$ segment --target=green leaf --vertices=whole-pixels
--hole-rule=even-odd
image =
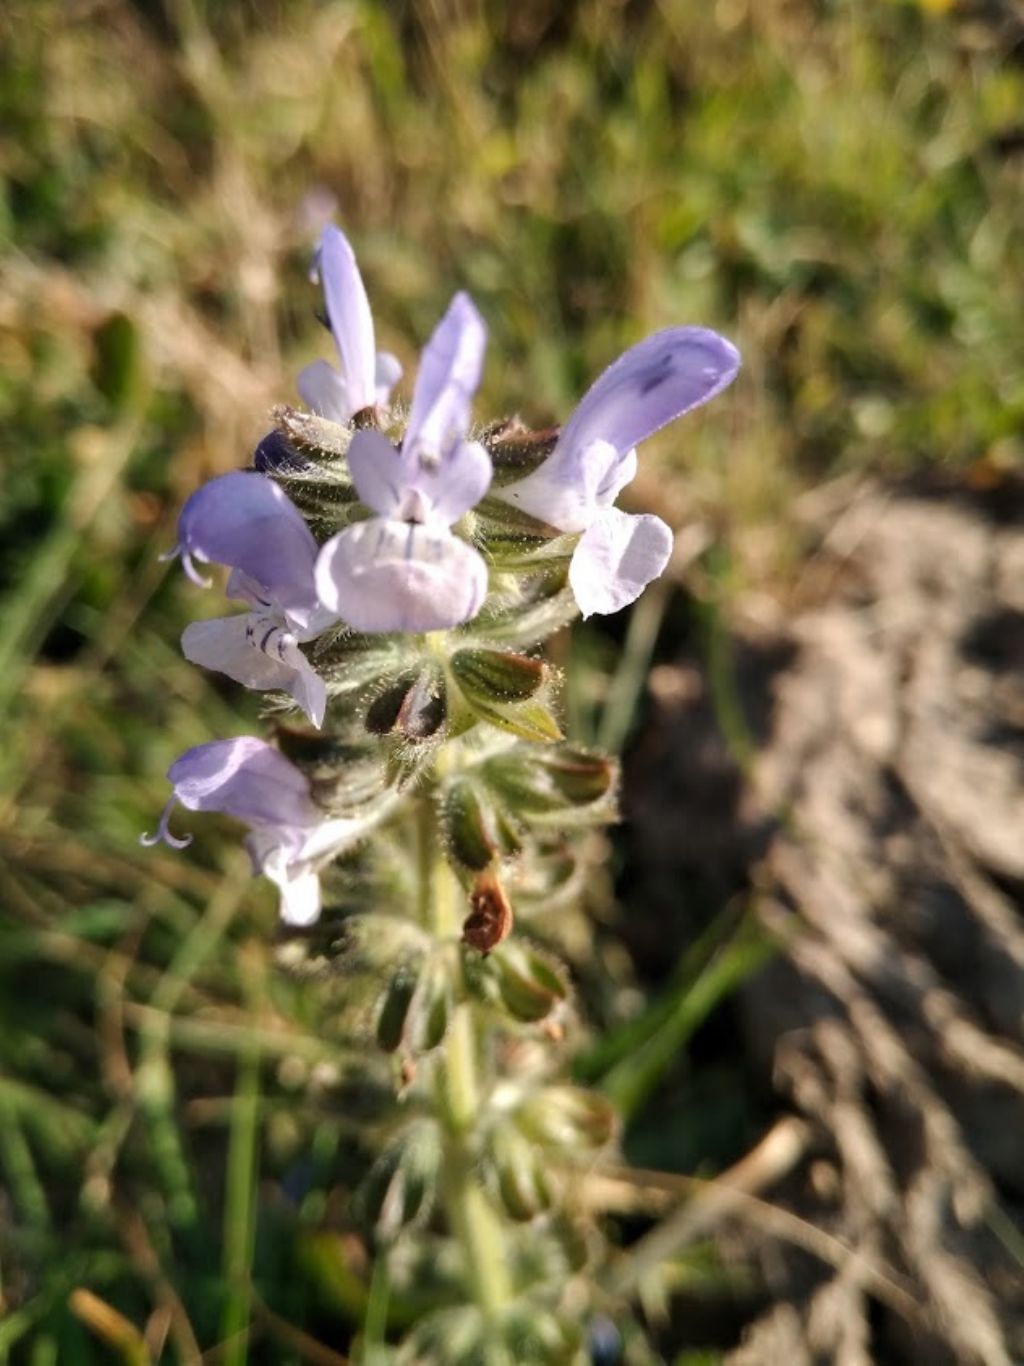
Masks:
[[[627,1121],[641,1106],[679,1056],[679,1052],[711,1011],[778,951],[776,945],[755,924],[745,923],[728,943],[718,948],[692,976],[688,971],[677,985],[637,1019],[632,1021],[594,1057],[583,1056],[577,1061],[576,1076],[598,1082]],[[616,1058],[610,1065],[594,1067],[600,1056]]]

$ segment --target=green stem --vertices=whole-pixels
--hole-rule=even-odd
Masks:
[[[379,1366],[388,1359],[389,1354],[385,1348],[390,1288],[386,1253],[381,1249],[374,1262],[364,1318],[361,1366]]]
[[[258,1043],[253,1042],[239,1055],[230,1125],[224,1213],[222,1267],[226,1290],[221,1320],[224,1366],[244,1366],[248,1359],[252,1298],[251,1276],[255,1236],[257,1186],[259,1177],[260,1050]],[[256,984],[246,971],[244,982],[246,996],[255,1004]],[[250,968],[243,958],[243,967]]]
[[[665,582],[656,582],[643,595],[632,610],[621,657],[611,682],[597,729],[597,748],[614,754],[620,754],[631,728],[649,676],[651,663],[670,592]]]
[[[438,1097],[446,1139],[442,1195],[451,1230],[461,1245],[463,1260],[476,1303],[487,1316],[496,1316],[513,1298],[499,1216],[477,1176],[472,1149],[472,1136],[481,1108],[478,1074],[478,1041],[473,1006],[465,1000],[454,1009],[445,1040],[443,1066],[439,1080]],[[418,828],[422,923],[440,940],[450,940],[458,934],[464,899],[444,853],[431,799],[421,801]]]

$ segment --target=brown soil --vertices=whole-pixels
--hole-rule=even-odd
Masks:
[[[668,888],[694,874],[723,893],[748,888],[763,924],[785,941],[785,953],[746,987],[741,1005],[749,1056],[777,1101],[809,1122],[813,1140],[787,1184],[764,1194],[827,1236],[798,1243],[764,1220],[745,1215],[725,1243],[756,1254],[772,1301],[728,1359],[732,1366],[978,1363],[1005,1366],[1024,1360],[1024,1237],[1018,1230],[1024,1203],[1024,535],[1024,491],[1005,482],[990,491],[847,488],[809,510],[819,540],[790,611],[738,629],[733,647],[738,694],[756,746],[744,773],[720,735],[704,673],[693,659],[660,666],[653,676],[656,716],[632,756],[644,773],[630,814],[642,864]]]

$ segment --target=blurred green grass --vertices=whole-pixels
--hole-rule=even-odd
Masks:
[[[712,526],[731,567],[723,598],[753,584],[784,587],[802,552],[796,506],[802,492],[848,471],[935,468],[983,479],[1024,456],[1022,19],[1014,5],[755,0],[384,4],[254,0],[244,3],[12,0],[0,15],[0,884],[0,1265],[7,1316],[0,1324],[0,1360],[109,1360],[67,1305],[69,1291],[86,1284],[111,1303],[186,1360],[190,1333],[206,1348],[248,1315],[236,1275],[248,1256],[247,1167],[258,1127],[274,1179],[305,1163],[298,1236],[272,1195],[264,1200],[256,1246],[257,1284],[292,1323],[358,1322],[364,1290],[311,1239],[327,1202],[344,1125],[308,1084],[331,1050],[328,1008],[269,971],[272,898],[248,880],[226,827],[205,824],[188,859],[137,848],[164,800],[163,770],[184,746],[253,727],[257,704],[183,664],[175,640],[199,606],[195,591],[160,561],[182,499],[205,477],[243,464],[301,363],[328,352],[306,275],[310,243],[330,206],[358,249],[383,341],[409,364],[455,287],[471,289],[492,329],[480,413],[518,412],[539,426],[566,414],[590,378],[631,340],[674,321],[717,325],[741,345],[746,370],[727,397],[646,449],[635,501]],[[582,693],[614,703],[605,731],[622,740],[639,690],[609,681],[618,645],[593,634]],[[270,1312],[257,1313],[252,1360],[310,1360]],[[229,1148],[228,1222],[235,1236],[220,1237],[220,1193]]]

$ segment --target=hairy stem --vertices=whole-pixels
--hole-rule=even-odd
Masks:
[[[472,1140],[481,1107],[476,1022],[472,1005],[465,1000],[455,1007],[444,1042],[444,1057],[438,1080],[438,1102],[446,1137],[443,1186],[443,1198],[451,1231],[461,1245],[463,1259],[476,1303],[487,1315],[496,1315],[513,1297],[499,1215],[479,1181],[474,1161]],[[421,910],[424,924],[441,941],[458,935],[463,901],[459,885],[444,855],[433,802],[427,796],[421,800],[418,823]]]

